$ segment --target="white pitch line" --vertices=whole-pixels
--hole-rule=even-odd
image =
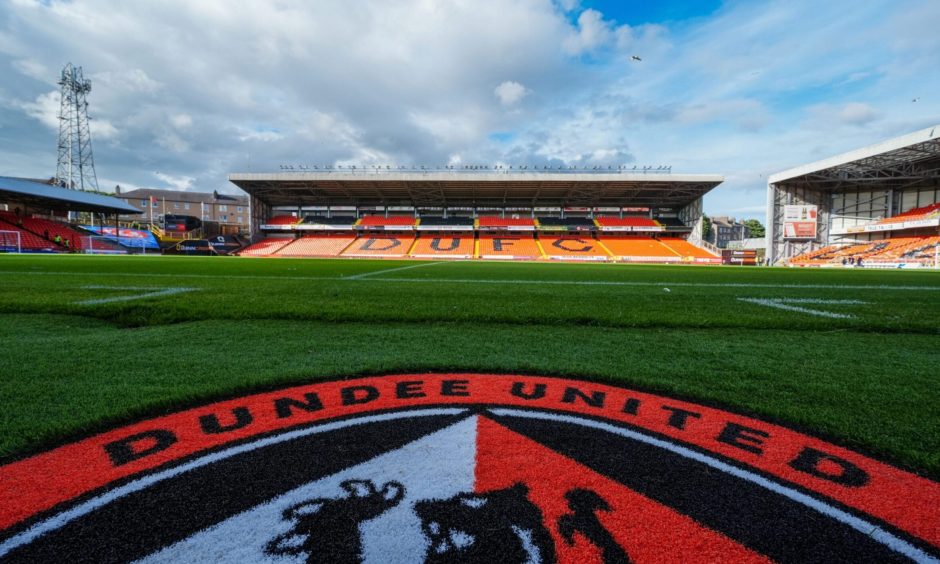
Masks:
[[[376,275],[407,270],[445,263],[442,261],[436,261],[438,262],[423,263],[381,270],[368,272],[356,275],[344,277],[347,280],[357,280]]]
[[[879,291],[940,291],[940,286],[876,285],[774,284],[752,283],[698,283],[662,281],[656,282],[570,280],[478,279],[436,278],[357,278],[338,276],[325,277],[321,276],[241,275],[227,275],[172,273],[110,273],[106,274],[58,271],[0,271],[0,275],[39,275],[101,277],[114,278],[120,277],[133,278],[168,278],[177,279],[184,278],[226,280],[255,280],[326,281],[356,280],[364,282],[450,283],[473,284],[542,285],[573,285],[594,286],[715,288],[802,289],[825,289]],[[441,261],[427,264],[450,264],[454,261]]]
[[[825,311],[801,307],[793,305],[787,305],[792,303],[807,304],[832,305],[863,305],[869,303],[864,301],[854,300],[833,300],[809,298],[777,298],[773,299],[755,298],[745,298],[739,297],[738,300],[758,305],[817,316],[823,317],[843,319],[851,319],[855,317],[854,315]]]
[[[103,298],[87,300],[76,302],[79,305],[98,305],[106,303],[120,302],[155,297],[163,297],[197,290],[197,288],[177,287],[166,288],[146,287],[110,286],[103,286],[94,285],[81,287],[84,289],[94,290],[129,291],[144,291],[144,293]]]
[[[439,283],[480,284],[539,285],[568,285],[601,286],[655,287],[724,288],[808,289],[867,290],[933,291],[940,291],[940,286],[903,286],[881,285],[843,285],[734,283],[649,282],[617,281],[603,281],[585,280],[581,281],[563,280],[490,279],[426,278],[369,278],[362,281],[375,282]]]

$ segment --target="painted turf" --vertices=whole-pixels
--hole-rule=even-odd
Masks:
[[[815,289],[918,292],[927,291],[940,291],[940,286],[899,284],[842,284],[750,283],[711,283],[664,281],[557,280],[531,279],[450,278],[372,277],[380,272],[369,272],[347,276],[307,276],[272,274],[273,275],[174,273],[143,273],[109,272],[106,277],[149,278],[243,280],[335,281],[348,281],[390,283],[475,284],[515,285],[649,287],[729,288],[754,289]],[[66,271],[22,271],[0,270],[0,275],[51,276],[76,276],[87,277],[96,273]],[[453,263],[440,263],[423,263],[414,267]]]
[[[940,484],[791,429],[718,409],[619,387],[575,380],[521,376],[423,374],[325,382],[232,399],[128,425],[0,467],[0,559],[12,561],[62,561],[76,558],[100,561],[364,561],[368,562],[461,561],[575,562],[600,561],[938,561]]]

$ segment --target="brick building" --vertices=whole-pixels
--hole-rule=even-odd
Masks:
[[[214,222],[224,226],[236,227],[247,232],[249,224],[249,201],[247,196],[225,194],[168,190],[143,188],[123,192],[118,186],[114,197],[120,198],[125,202],[141,210],[143,214],[122,216],[121,221],[150,222],[152,216],[154,223],[161,223],[164,215],[189,216],[198,218],[205,222]]]

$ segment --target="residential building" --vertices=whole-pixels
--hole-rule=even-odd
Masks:
[[[152,217],[155,223],[160,224],[165,215],[194,217],[206,222],[213,222],[225,226],[236,227],[247,232],[250,220],[249,213],[249,199],[247,195],[231,195],[214,192],[196,192],[142,188],[123,192],[118,185],[115,196],[122,199],[127,203],[141,210],[143,214],[139,216],[130,215],[121,217],[122,221],[150,222]]]
[[[740,242],[750,237],[750,230],[745,224],[732,217],[722,216],[710,217],[711,223],[711,228],[709,233],[705,240],[721,249],[728,248],[729,243],[734,242]]]

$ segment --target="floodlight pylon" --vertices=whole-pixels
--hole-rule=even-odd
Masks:
[[[59,126],[56,181],[58,185],[66,188],[98,191],[98,185],[93,156],[88,109],[87,95],[91,90],[91,81],[84,78],[82,68],[68,63],[62,70],[59,82],[60,94]]]

